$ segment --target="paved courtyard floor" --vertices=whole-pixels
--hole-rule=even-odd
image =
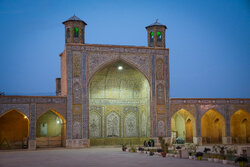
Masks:
[[[58,149],[47,149],[32,151],[23,151],[19,150],[13,151],[0,151],[0,167],[141,167],[204,167],[231,167],[234,165],[224,165],[220,163],[215,163],[206,161],[202,161],[183,159],[171,158],[169,157],[165,158],[158,156],[149,156],[146,154],[123,152],[122,153],[121,148],[99,148],[77,149],[69,149],[62,148]]]

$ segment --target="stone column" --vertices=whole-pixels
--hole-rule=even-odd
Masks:
[[[232,144],[232,139],[230,129],[230,117],[229,106],[227,105],[225,105],[225,111],[224,109],[225,113],[225,117],[226,129],[226,136],[224,137],[222,137],[222,143],[225,144]]]
[[[36,148],[36,105],[35,103],[31,103],[30,106],[30,119],[29,132],[30,132],[29,137],[29,141],[28,145],[29,144],[28,148],[31,150],[37,149]]]
[[[201,129],[201,113],[200,106],[197,104],[195,105],[196,109],[196,137],[193,137],[193,143],[198,145],[202,145]]]

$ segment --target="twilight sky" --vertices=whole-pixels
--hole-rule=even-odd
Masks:
[[[28,1],[24,0],[0,0],[0,21],[1,26],[0,37],[0,92],[5,92],[6,95],[55,95],[55,78],[60,77],[60,61],[59,54],[64,50],[64,26],[62,22],[75,14],[87,23],[85,42],[91,44],[103,44],[126,45],[147,46],[146,26],[154,22],[157,17],[160,23],[167,25],[166,40],[166,45],[170,50],[170,97],[211,98],[250,98],[250,1],[246,0],[152,0],[81,0],[77,1],[55,0]]]

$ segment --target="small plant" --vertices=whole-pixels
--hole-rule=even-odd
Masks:
[[[203,152],[206,153],[212,151],[210,150],[212,149],[208,148],[205,147]]]
[[[122,151],[126,151],[127,150],[127,146],[126,145],[128,144],[122,144]]]
[[[221,155],[224,155],[225,151],[225,150],[228,148],[223,145],[221,146],[219,145],[218,147],[220,151],[219,151]]]
[[[202,152],[198,152],[194,155],[197,157],[197,160],[202,160],[203,153]]]
[[[176,148],[177,150],[181,149],[181,146],[177,146]]]
[[[168,151],[168,149],[169,143],[166,142],[165,144],[165,140],[161,137],[160,137],[158,138],[161,145],[161,148],[162,152],[161,153],[162,157],[166,157],[166,155]]]
[[[227,154],[232,155],[236,154],[237,152],[235,148],[227,148],[226,150]]]
[[[163,152],[163,150],[158,148],[158,149],[155,151],[159,153]]]
[[[196,147],[198,147],[194,144],[187,144],[185,147],[187,150],[189,154],[189,156],[193,156],[194,155],[196,151]]]
[[[245,166],[248,161],[246,157],[245,157],[239,156],[241,157],[237,157],[235,160],[235,163],[239,163],[239,166],[241,167],[245,167]]]
[[[138,149],[138,151],[144,151],[144,148],[139,146]]]
[[[184,144],[185,143],[184,139],[180,138],[182,137],[177,137],[176,141],[174,142],[177,144]]]
[[[134,153],[136,152],[136,148],[133,146],[131,146],[130,151]]]
[[[189,151],[191,152],[188,152],[189,156],[192,156],[193,152]]]
[[[150,156],[153,156],[154,154],[153,150],[152,152],[151,150],[149,153]]]
[[[218,153],[217,145],[213,145],[212,151],[215,153]]]

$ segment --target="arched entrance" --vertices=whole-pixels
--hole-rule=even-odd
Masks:
[[[222,137],[225,137],[225,120],[223,116],[217,111],[213,109],[210,109],[202,116],[201,121],[201,130],[202,142],[205,143],[222,143]]]
[[[50,147],[60,147],[65,146],[65,142],[66,138],[65,139],[66,133],[65,119],[60,115],[60,114],[53,110],[50,110],[40,116],[37,120],[36,125],[36,142],[37,148]]]
[[[185,141],[190,143],[193,142],[193,137],[196,136],[195,120],[192,114],[186,110],[185,109],[181,109],[172,116],[171,121],[171,127],[173,142],[178,137],[184,139]]]
[[[24,146],[27,146],[28,139],[29,133],[29,121],[27,116],[20,112],[15,110],[11,110],[0,117],[0,143],[2,143],[0,149],[3,148],[3,149],[8,148],[15,148],[13,149],[20,148],[24,148]],[[8,143],[9,145],[11,147],[8,147]]]
[[[239,110],[233,114],[230,121],[231,129],[231,135],[233,143],[249,143],[250,141],[250,114],[243,110]]]
[[[140,143],[151,135],[150,110],[150,86],[148,81],[144,75],[139,71],[126,63],[121,61],[118,61],[107,66],[96,73],[95,74],[90,81],[89,86],[89,136],[91,145],[116,145],[124,143],[131,143],[135,144]]]

